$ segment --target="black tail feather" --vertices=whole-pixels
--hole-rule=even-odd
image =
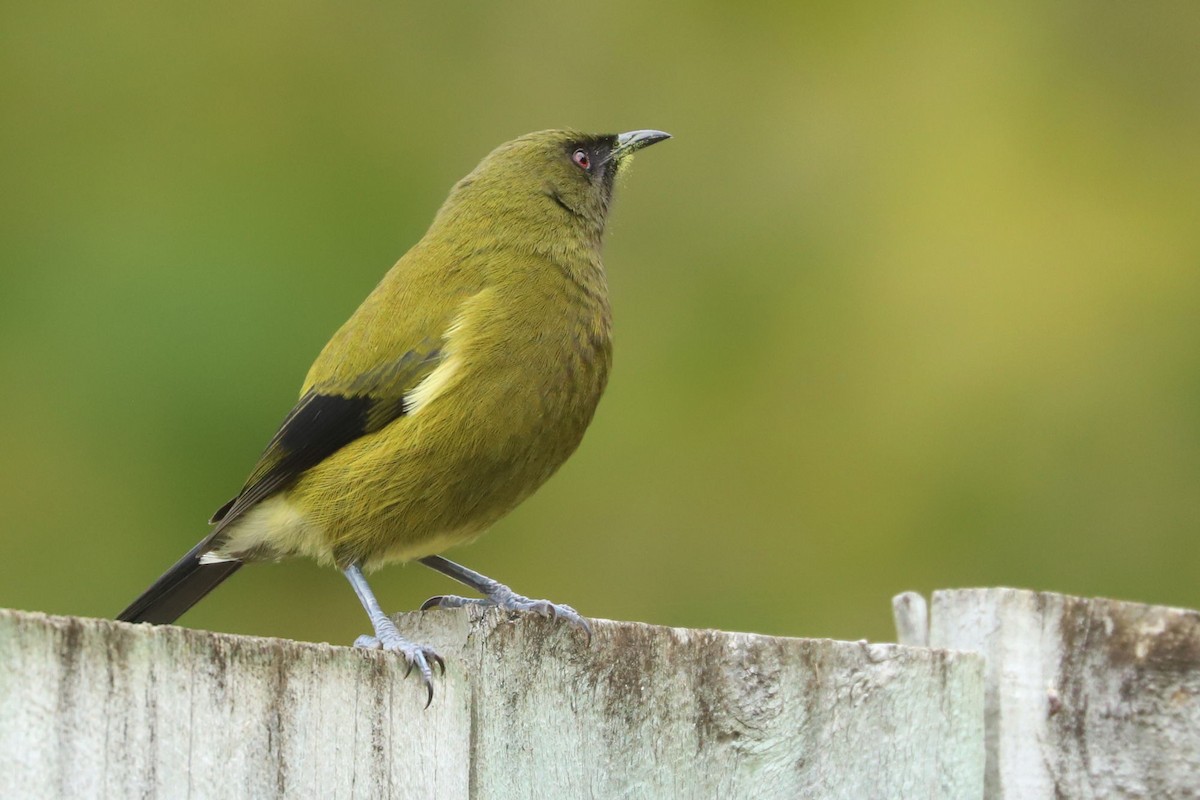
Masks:
[[[211,540],[206,538],[175,564],[116,618],[121,621],[166,624],[172,623],[238,569],[244,562],[232,561],[201,565],[200,560],[201,553],[211,547]]]

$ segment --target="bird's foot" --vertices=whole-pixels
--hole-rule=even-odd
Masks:
[[[531,612],[549,619],[563,620],[571,625],[584,631],[590,644],[592,631],[589,621],[569,605],[553,603],[547,600],[536,600],[517,594],[503,584],[498,584],[483,598],[469,598],[452,595],[435,596],[430,598],[422,604],[421,611],[433,608],[459,608],[469,606],[476,606],[514,612]]]
[[[432,648],[414,643],[404,637],[392,621],[385,617],[380,620],[374,620],[375,635],[362,635],[355,641],[354,646],[358,648],[397,652],[403,655],[408,665],[405,676],[409,675],[414,667],[418,670],[427,691],[426,709],[431,704],[433,696],[433,674],[432,665],[436,664],[445,675],[445,662]]]

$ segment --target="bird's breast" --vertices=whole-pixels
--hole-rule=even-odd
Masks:
[[[469,417],[471,426],[497,444],[518,449],[531,448],[545,454],[547,459],[564,458],[573,450],[590,421],[607,382],[612,356],[610,322],[607,304],[584,294],[569,285],[521,288],[523,296],[510,300],[515,304],[507,307],[502,293],[498,293],[493,303],[463,321],[461,347],[450,346],[452,357],[457,356],[458,379],[456,383],[463,401],[459,408]]]

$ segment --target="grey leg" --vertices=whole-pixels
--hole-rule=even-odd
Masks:
[[[497,607],[503,610],[533,612],[548,618],[562,619],[584,631],[590,641],[592,633],[590,623],[569,605],[551,603],[546,600],[533,600],[515,593],[505,585],[440,556],[429,556],[418,560],[423,564],[462,583],[480,593],[485,598],[466,598],[452,595],[432,597],[421,606],[422,610],[438,607],[453,608],[471,605]]]
[[[433,695],[432,669],[429,662],[436,663],[445,674],[444,660],[432,649],[411,642],[401,635],[394,622],[385,615],[359,567],[356,563],[343,571],[352,586],[369,617],[375,632],[374,636],[360,636],[355,643],[355,647],[401,652],[408,662],[408,674],[414,666],[419,670],[428,692],[426,707],[431,703]]]

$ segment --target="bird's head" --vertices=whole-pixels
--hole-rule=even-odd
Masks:
[[[540,230],[546,227],[576,229],[598,241],[604,229],[617,175],[636,151],[668,138],[669,134],[654,130],[640,130],[619,134],[587,134],[571,130],[548,130],[528,134],[499,146],[481,161],[477,167],[454,187],[442,213],[484,215],[501,224],[516,222]]]

